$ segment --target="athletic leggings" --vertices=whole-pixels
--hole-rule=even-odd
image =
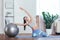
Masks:
[[[47,34],[44,32],[38,29],[37,30],[33,30],[32,35],[32,37],[47,37]]]

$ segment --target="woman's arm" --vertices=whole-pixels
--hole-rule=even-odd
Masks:
[[[21,7],[19,8],[24,11],[30,18],[30,23],[33,19],[33,18],[31,14],[25,9]]]
[[[23,24],[17,23],[13,23],[20,26],[24,26],[29,24],[27,23]]]

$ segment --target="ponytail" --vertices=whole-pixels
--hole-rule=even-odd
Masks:
[[[26,24],[24,27],[24,30],[26,30]],[[24,25],[26,23],[25,19],[24,21]]]

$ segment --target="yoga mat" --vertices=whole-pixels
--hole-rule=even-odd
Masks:
[[[18,35],[18,36],[15,37],[18,38],[32,38],[32,36],[25,36],[27,35],[23,36]]]
[[[54,36],[42,37],[33,37],[29,35],[29,36],[24,35],[24,36],[17,35],[16,38],[60,38],[60,36]]]
[[[23,35],[25,36],[21,36],[17,35],[16,38],[23,38],[30,39],[31,38],[35,40],[60,40],[60,36],[54,36],[42,37],[33,37],[29,35],[30,36]]]

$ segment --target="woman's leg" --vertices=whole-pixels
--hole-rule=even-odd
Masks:
[[[47,34],[44,32],[40,30],[34,30],[32,34],[33,37],[47,37]]]
[[[33,30],[32,35],[32,37],[35,37],[42,36],[41,33],[43,31],[39,31],[37,28],[37,30]]]
[[[37,34],[36,33],[32,33],[32,37],[37,37]]]
[[[47,33],[40,30],[39,35],[39,36],[46,37],[49,35]]]
[[[32,37],[37,37],[37,34],[35,29],[33,32],[32,30]]]
[[[41,32],[42,37],[47,37],[47,34],[46,33],[42,31],[42,34]]]

